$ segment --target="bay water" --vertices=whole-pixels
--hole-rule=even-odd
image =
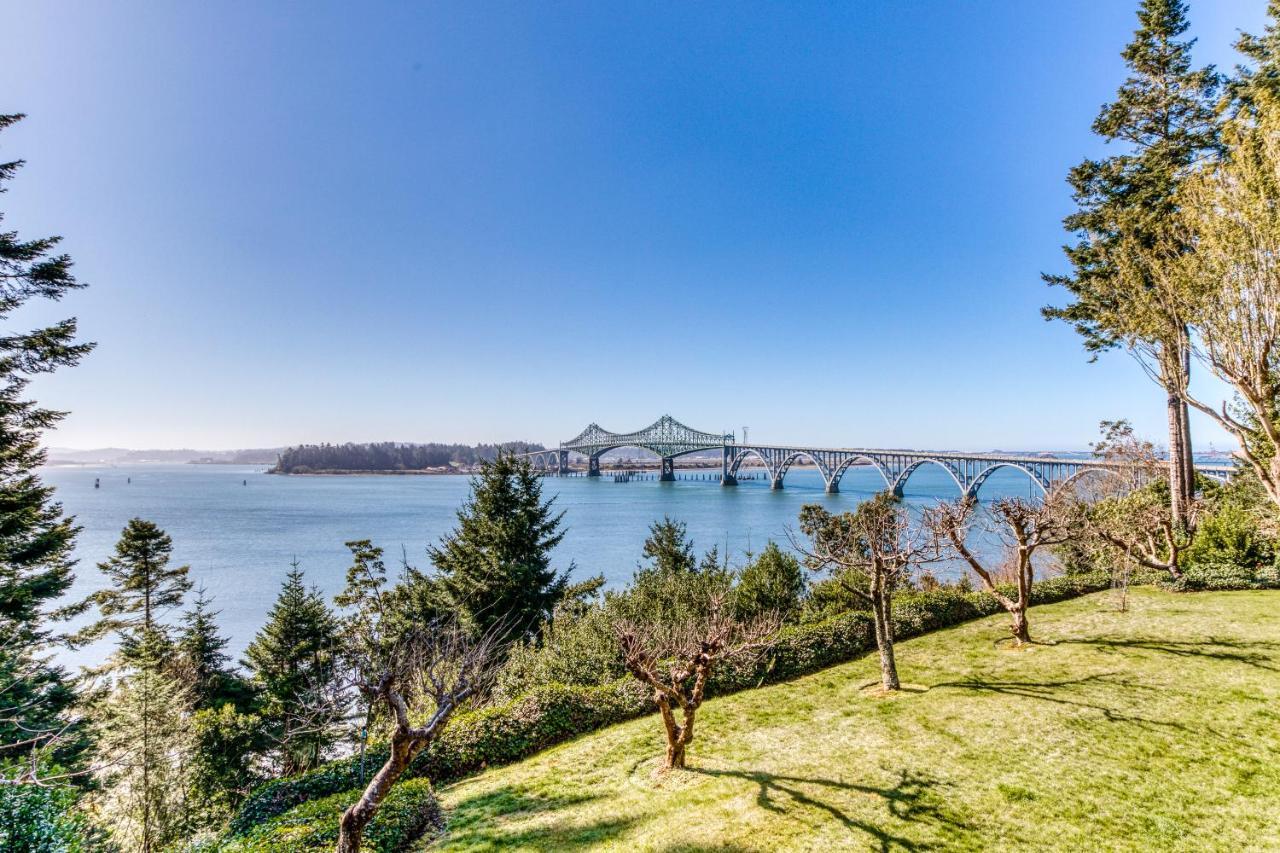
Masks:
[[[367,538],[385,549],[389,571],[404,561],[428,571],[427,547],[451,531],[471,487],[468,476],[427,475],[282,476],[265,474],[264,466],[160,464],[109,466],[50,466],[40,473],[82,529],[77,541],[77,579],[70,596],[80,598],[103,586],[106,579],[95,565],[109,556],[127,520],[138,516],[159,524],[174,540],[174,565],[190,565],[190,577],[213,597],[221,630],[230,640],[228,651],[237,658],[263,623],[292,560],[298,561],[308,580],[329,597],[341,589],[350,560],[345,541]],[[772,539],[785,547],[802,505],[816,502],[835,512],[851,509],[885,487],[874,467],[856,465],[843,476],[838,494],[826,495],[820,474],[814,469],[792,468],[781,490],[771,490],[766,476],[724,489],[715,478],[719,472],[681,471],[676,483],[644,479],[618,484],[608,472],[601,478],[543,478],[544,493],[564,515],[565,537],[554,553],[554,564],[578,581],[601,573],[612,588],[627,584],[638,563],[650,524],[666,516],[684,522],[699,554],[715,545],[737,566]],[[959,494],[955,484],[943,470],[926,464],[909,479],[904,498],[915,511]],[[1035,494],[1026,474],[1001,468],[983,486],[981,498]],[[110,651],[109,641],[60,657],[68,665],[97,663]],[[961,567],[945,564],[933,569],[938,576],[954,575]]]

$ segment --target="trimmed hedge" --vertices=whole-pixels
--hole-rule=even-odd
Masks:
[[[1187,567],[1179,581],[1163,579],[1161,585],[1171,590],[1183,592],[1264,589],[1280,587],[1280,579],[1275,566],[1267,566],[1260,568],[1251,568],[1232,563],[1220,562],[1193,564]]]
[[[240,837],[207,849],[221,853],[290,853],[297,851],[328,851],[333,849],[339,835],[339,821],[342,814],[360,796],[361,790],[349,790],[306,802],[262,823]],[[425,833],[443,830],[443,816],[428,780],[420,778],[400,783],[393,788],[365,830],[364,848],[379,853],[398,853],[405,850]]]
[[[450,781],[494,765],[511,763],[580,735],[653,712],[649,691],[629,676],[605,685],[588,687],[553,684],[540,687],[507,703],[457,715],[434,743],[408,768],[407,777],[426,777],[438,782]],[[852,659],[874,648],[873,622],[869,613],[851,611],[814,624],[789,626],[781,631],[769,654],[756,661],[719,666],[707,688],[710,695],[720,695],[800,676]],[[359,758],[338,760],[305,775],[270,782],[254,791],[231,822],[229,831],[238,836],[307,800],[360,786]],[[924,593],[907,593],[894,598],[895,638],[904,639],[1004,611],[990,594],[945,589]],[[1110,574],[1100,572],[1084,575],[1066,575],[1037,582],[1032,588],[1032,604],[1047,604],[1110,588]],[[365,766],[369,774],[387,759],[386,747],[369,749]]]

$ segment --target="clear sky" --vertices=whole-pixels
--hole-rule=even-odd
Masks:
[[[1071,330],[1039,319],[1038,308],[1056,298],[1038,274],[1062,269],[1068,167],[1101,149],[1088,125],[1124,77],[1119,53],[1135,26],[1133,0],[745,4],[629,3],[41,3],[5,0],[0,110],[30,115],[0,138],[0,156],[29,161],[0,206],[24,236],[59,232],[89,288],[62,303],[99,347],[82,366],[37,384],[42,402],[73,410],[52,445],[229,448],[331,440],[566,440],[592,419],[618,431],[642,427],[666,411],[700,429],[750,429],[759,441],[974,449],[1084,447],[1101,418],[1127,417],[1154,439],[1164,434],[1162,396],[1125,354],[1089,364]],[[1200,61],[1230,67],[1236,31],[1261,28],[1265,0],[1199,0],[1191,5]],[[1196,420],[1198,443],[1231,446],[1225,435]]]

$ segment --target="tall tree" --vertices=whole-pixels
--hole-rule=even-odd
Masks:
[[[189,698],[180,682],[170,674],[172,648],[170,640],[155,628],[145,629],[138,636],[126,670],[98,707],[102,791],[98,811],[107,819],[113,839],[121,848],[152,853],[169,847],[187,836],[192,826],[188,801],[191,742],[188,727]]]
[[[121,652],[126,659],[135,652],[143,636],[151,634],[166,635],[167,631],[159,620],[167,611],[179,606],[192,585],[188,566],[169,567],[173,540],[153,522],[134,517],[126,525],[111,557],[97,566],[111,580],[111,586],[94,594],[93,598],[102,616],[84,635],[92,638],[113,631],[121,633]]]
[[[0,641],[0,760],[23,759],[58,742],[65,761],[74,738],[68,737],[65,714],[76,698],[67,674],[49,660],[49,650],[60,640],[53,627],[75,609],[56,605],[73,581],[72,547],[78,529],[54,499],[54,492],[35,473],[46,457],[39,444],[42,433],[60,422],[65,413],[43,408],[25,396],[31,378],[77,364],[93,345],[76,342],[76,320],[68,319],[28,331],[9,329],[0,335]],[[33,300],[57,300],[84,285],[72,275],[70,257],[58,252],[59,236],[22,240],[15,231],[0,230],[0,320],[11,322],[16,311]],[[0,194],[4,191],[24,161],[0,162]],[[22,114],[0,114],[0,132],[24,118]]]
[[[456,608],[479,636],[485,634],[500,621],[517,637],[530,636],[550,614],[563,595],[572,567],[560,574],[551,567],[551,552],[564,536],[561,526],[563,514],[553,512],[554,499],[542,500],[541,483],[527,460],[503,453],[494,461],[484,463],[480,474],[472,480],[472,494],[457,514],[458,526],[436,546],[429,548],[430,557],[439,572],[441,583]]]
[[[1093,354],[1124,344],[1167,393],[1171,513],[1179,529],[1189,525],[1189,505],[1195,489],[1189,422],[1184,394],[1189,383],[1191,344],[1186,318],[1175,303],[1152,302],[1145,283],[1123,273],[1122,261],[1130,243],[1149,245],[1168,236],[1176,217],[1176,189],[1192,165],[1218,149],[1218,139],[1213,100],[1220,81],[1212,67],[1192,68],[1192,39],[1182,39],[1188,28],[1187,5],[1183,0],[1142,0],[1138,12],[1139,28],[1122,54],[1130,73],[1113,102],[1104,106],[1092,127],[1108,143],[1119,142],[1128,150],[1101,160],[1087,159],[1070,171],[1068,178],[1078,209],[1063,221],[1078,241],[1064,248],[1073,272],[1043,275],[1048,284],[1064,287],[1075,300],[1066,306],[1044,308],[1046,318],[1068,321],[1084,339],[1086,349]]]
[[[336,737],[327,714],[331,707],[327,695],[335,677],[335,659],[338,647],[338,622],[318,591],[306,587],[303,574],[296,561],[288,573],[266,623],[246,649],[244,660],[261,695],[261,714],[270,736],[277,745],[280,774],[292,775],[315,766]]]
[[[1185,239],[1195,241],[1195,252],[1180,252],[1173,240],[1150,248],[1134,247],[1131,264],[1156,283],[1152,290],[1186,306],[1198,334],[1197,356],[1210,371],[1232,389],[1236,399],[1215,404],[1187,392],[1183,396],[1240,441],[1241,453],[1274,503],[1280,506],[1280,349],[1280,274],[1276,260],[1280,252],[1280,214],[1275,207],[1280,188],[1280,96],[1261,84],[1250,89],[1251,111],[1239,113],[1225,125],[1225,155],[1186,181],[1180,191]]]
[[[1274,102],[1280,100],[1280,0],[1268,0],[1267,13],[1269,20],[1261,35],[1242,33],[1236,44],[1236,49],[1243,55],[1247,64],[1237,67],[1235,76],[1228,81],[1227,88],[1229,98],[1228,105],[1232,115],[1237,118],[1246,118],[1257,113],[1259,97],[1269,98]]]

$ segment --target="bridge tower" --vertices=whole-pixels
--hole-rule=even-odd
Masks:
[[[588,468],[587,477],[597,477],[601,476],[600,465],[600,454],[596,454],[588,456]]]
[[[558,465],[557,474],[562,476],[569,474],[569,462],[568,458],[569,452],[561,448],[558,452],[557,461]]]
[[[661,460],[661,470],[660,481],[668,482],[675,480],[674,467],[674,457],[663,456]]]
[[[722,473],[721,480],[722,486],[734,486],[738,485],[737,477],[730,473],[730,468],[734,454],[730,445],[726,442],[723,448],[722,467]]]

